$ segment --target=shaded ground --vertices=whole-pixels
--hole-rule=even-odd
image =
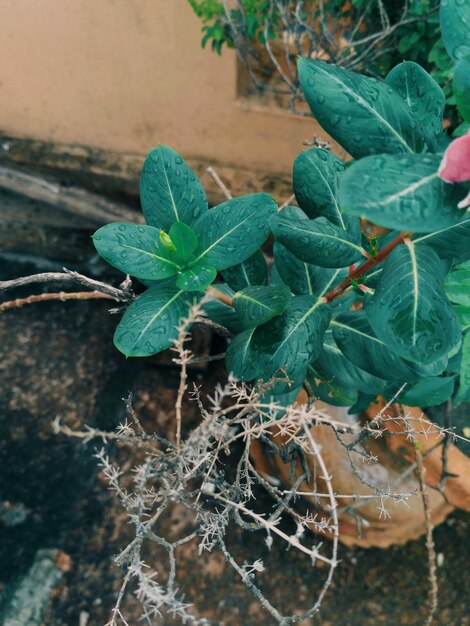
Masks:
[[[108,303],[72,302],[25,307],[0,315],[0,372],[3,384],[0,409],[1,529],[0,575],[4,606],[39,549],[58,549],[62,577],[49,598],[42,622],[48,626],[79,626],[102,626],[107,620],[121,584],[122,573],[111,561],[132,536],[132,528],[100,474],[96,477],[92,444],[83,446],[75,440],[53,435],[49,424],[58,413],[70,427],[81,428],[87,423],[110,429],[122,416],[121,398],[133,387],[137,409],[145,427],[160,432],[173,428],[173,407],[178,379],[176,372],[152,359],[141,362],[121,359],[112,346],[111,335],[117,318],[107,315]],[[418,625],[424,622],[428,586],[424,540],[385,550],[340,549],[341,562],[316,623],[335,626]],[[180,552],[179,585],[200,614],[223,626],[269,626],[273,624],[218,552],[197,557],[197,546],[191,543]],[[270,553],[259,535],[234,528],[230,536],[231,548],[238,561],[263,559],[267,570],[257,578],[269,598],[286,613],[307,608],[316,597],[326,570],[312,567],[300,552],[287,552],[276,541]],[[470,600],[468,595],[470,518],[458,512],[435,531],[436,549],[445,558],[439,570],[440,610],[435,623],[444,626],[464,626],[470,623]],[[209,391],[220,374],[220,366],[192,373]],[[164,522],[168,532],[177,532],[186,522],[183,512],[176,508]],[[125,604],[131,625],[137,624],[138,606],[131,594]],[[134,453],[126,446],[114,452],[119,463],[131,465]],[[162,573],[165,565],[156,550],[147,560]],[[186,422],[197,419],[193,403],[185,406]],[[260,507],[270,499],[261,491],[257,498]],[[170,626],[177,623],[167,616],[158,623]]]

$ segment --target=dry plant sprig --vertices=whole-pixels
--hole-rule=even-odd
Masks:
[[[342,510],[352,513],[364,503],[375,497],[382,515],[388,516],[387,502],[402,502],[413,495],[395,490],[399,481],[385,489],[377,489],[366,495],[350,494],[352,502],[341,508],[337,501],[347,496],[335,493],[321,450],[312,433],[310,426],[320,424],[332,428],[336,434],[347,433],[353,436],[355,455],[364,439],[383,435],[384,411],[368,424],[342,422],[317,409],[312,401],[302,406],[281,406],[264,398],[272,385],[270,381],[250,386],[230,378],[223,384],[218,384],[211,395],[204,398],[196,385],[189,392],[189,397],[198,405],[200,421],[189,430],[182,428],[184,419],[184,398],[188,391],[187,366],[194,358],[186,343],[190,326],[200,319],[202,302],[194,305],[180,327],[174,347],[174,360],[180,367],[180,382],[175,403],[176,433],[174,439],[145,431],[133,407],[131,395],[126,400],[127,417],[113,433],[87,427],[84,431],[74,431],[55,419],[53,426],[55,432],[81,439],[85,443],[98,439],[106,446],[96,453],[102,472],[135,529],[134,538],[114,560],[127,571],[107,626],[127,626],[124,604],[131,583],[142,606],[142,613],[149,623],[165,613],[181,618],[182,623],[207,626],[208,620],[196,617],[176,585],[178,565],[178,547],[190,542],[197,542],[199,552],[219,550],[246,586],[276,623],[286,626],[315,616],[330,585],[338,562],[339,515]],[[227,535],[235,525],[245,532],[262,533],[267,550],[271,548],[274,538],[288,548],[300,551],[308,557],[312,567],[319,561],[328,566],[322,588],[310,608],[301,614],[283,615],[265,595],[257,582],[257,577],[269,564],[260,552],[249,562],[238,562],[228,546]],[[266,442],[287,461],[296,450],[293,458],[310,458],[315,474],[311,476],[307,467],[288,490],[271,483],[257,471],[250,459],[250,448],[254,440]],[[113,441],[142,449],[144,461],[125,472],[111,461],[107,448]],[[165,536],[161,521],[174,504],[180,504],[190,514],[191,524],[176,539]],[[166,577],[156,573],[162,569],[145,562],[143,555],[147,542],[157,544],[167,555]],[[256,484],[272,495],[272,508],[260,513],[254,508]],[[320,517],[313,511],[301,512],[294,507],[296,499],[306,494],[319,503]],[[333,539],[325,544],[314,540],[306,531],[313,526]],[[287,443],[286,447],[279,448],[269,439],[274,427]],[[283,523],[285,516],[296,522],[296,531],[290,534]],[[316,477],[321,477],[326,490],[321,492],[316,485]],[[440,436],[444,430],[436,426],[432,433]],[[423,432],[430,426],[423,418]],[[406,421],[406,415],[392,419]],[[414,426],[419,428],[421,422],[414,420]],[[363,453],[362,461],[371,460]]]

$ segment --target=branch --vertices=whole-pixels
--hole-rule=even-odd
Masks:
[[[424,512],[426,533],[426,546],[428,554],[429,582],[430,582],[429,597],[430,604],[429,611],[425,624],[427,626],[431,625],[438,607],[438,584],[436,570],[437,571],[435,546],[433,536],[433,528],[429,498],[429,496],[425,482],[425,467],[422,454],[420,450],[419,442],[415,442],[415,454],[417,465],[417,471],[418,479]]]
[[[70,300],[108,299],[117,300],[117,298],[105,293],[97,291],[90,292],[78,292],[68,293],[62,292],[38,294],[5,302],[0,304],[0,313],[13,308],[18,308],[28,304],[46,301],[57,300],[63,301]]]
[[[331,302],[339,296],[351,285],[352,281],[358,280],[374,267],[383,262],[390,254],[395,247],[404,242],[405,239],[410,237],[412,233],[406,232],[402,232],[386,246],[381,250],[377,254],[374,258],[371,258],[350,273],[348,277],[346,278],[329,292],[326,294],[325,298],[326,302]]]
[[[233,198],[233,196],[221,179],[218,174],[213,167],[208,167],[206,171],[209,173],[223,193],[228,200]]]
[[[5,281],[0,281],[0,292],[10,289],[36,283],[51,282],[75,282],[107,295],[119,301],[125,302],[129,302],[133,299],[134,295],[131,288],[130,281],[126,279],[118,289],[105,283],[89,278],[77,272],[71,271],[64,268],[63,273],[59,272],[53,272],[41,273]]]

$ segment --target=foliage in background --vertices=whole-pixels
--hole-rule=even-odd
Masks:
[[[294,163],[294,190],[299,207],[288,206],[279,212],[273,199],[268,194],[250,194],[209,209],[202,185],[180,155],[164,145],[149,152],[141,178],[141,200],[147,226],[121,223],[102,227],[93,237],[98,252],[115,267],[141,280],[148,289],[129,306],[115,333],[115,345],[127,356],[147,356],[171,347],[180,321],[205,293],[211,297],[204,314],[214,323],[225,327],[233,336],[226,355],[227,369],[241,379],[269,381],[281,375],[269,393],[293,400],[307,379],[312,394],[332,403],[363,407],[381,393],[390,399],[404,383],[408,385],[403,398],[411,405],[439,404],[452,396],[462,370],[458,401],[467,399],[468,341],[463,341],[468,313],[464,283],[451,279],[467,273],[458,265],[470,259],[470,217],[459,208],[467,191],[466,185],[446,183],[439,176],[444,98],[442,90],[424,69],[409,61],[395,67],[382,82],[321,61],[299,59],[299,76],[306,99],[319,124],[357,160],[346,167],[340,159],[322,148],[302,152]],[[390,230],[390,234],[368,240],[361,232],[360,217]],[[271,229],[274,235],[274,268],[270,271],[260,250]],[[462,308],[455,310],[445,292],[445,278],[453,287],[452,303]],[[452,34],[451,43],[456,48],[459,34]]]
[[[328,59],[340,65],[376,76],[385,76],[392,67],[404,60],[413,61],[423,66],[443,89],[448,107],[446,114],[455,126],[455,101],[451,88],[453,69],[451,60],[442,42],[438,12],[439,0],[384,1],[356,0],[349,2],[342,0],[330,0],[320,3],[316,0],[240,0],[226,3],[215,0],[188,0],[197,15],[203,22],[203,46],[210,43],[212,50],[220,54],[224,46],[236,49],[245,63],[249,64],[254,53],[252,43],[264,46],[267,38],[279,59],[287,53],[279,42],[285,38],[296,39],[296,45],[287,51],[294,66],[296,55],[324,57],[325,51]],[[298,88],[298,76],[288,74],[294,88]],[[272,64],[271,71],[279,75],[279,68]],[[342,46],[335,45],[342,39]],[[282,72],[289,74],[284,67]]]

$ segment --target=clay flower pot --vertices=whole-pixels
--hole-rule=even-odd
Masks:
[[[382,426],[395,434],[367,440],[361,445],[378,460],[372,463],[365,463],[357,453],[352,453],[355,464],[366,484],[353,471],[349,454],[330,427],[322,425],[312,426],[311,433],[319,446],[331,479],[333,491],[337,495],[340,539],[344,544],[365,547],[387,547],[393,544],[402,544],[425,533],[425,517],[418,479],[412,464],[416,461],[414,445],[417,441],[423,459],[432,523],[437,526],[456,507],[470,511],[470,459],[452,444],[448,447],[447,472],[455,475],[447,478],[442,494],[438,489],[442,468],[442,446],[436,446],[442,438],[419,408],[392,405],[382,413],[384,418],[397,418],[403,410],[409,426],[421,432],[429,425],[433,434],[414,434],[414,444],[407,435],[405,422],[401,419],[396,421],[384,419]],[[288,488],[303,472],[298,461],[294,477],[289,477],[292,465],[284,462],[278,454],[268,453],[257,440],[252,447],[252,458],[258,471],[266,477],[275,477]],[[304,495],[300,506],[325,519],[329,519],[328,508],[329,500],[325,495],[318,498]],[[346,408],[329,406],[317,401],[317,407],[335,419],[352,424],[358,421],[358,417],[349,415]],[[354,495],[374,495],[374,490],[369,484],[384,492],[415,494],[403,501],[390,497],[364,499],[344,496]],[[364,418],[374,419],[385,404],[380,401],[368,408]],[[316,492],[326,493],[326,483],[316,471]],[[273,432],[271,438],[278,447],[286,442],[279,433]],[[303,492],[312,491],[312,486],[304,482],[298,489]],[[298,398],[299,405],[307,401],[303,391]],[[342,438],[348,443],[355,438],[351,434]],[[312,467],[314,461],[311,455],[307,460]]]

